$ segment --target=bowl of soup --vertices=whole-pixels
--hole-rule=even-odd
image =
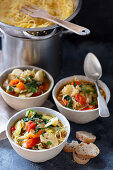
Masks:
[[[95,85],[94,85],[93,81],[85,76],[84,76],[76,75],[78,76],[73,76],[65,78],[59,81],[55,86],[52,93],[53,97],[54,100],[59,111],[64,115],[70,120],[77,123],[82,124],[87,123],[96,119],[99,115],[98,105],[97,98],[98,97]],[[106,84],[99,80],[98,82],[99,84],[100,91],[102,95],[105,99],[107,103],[109,102],[110,98],[110,93],[109,89]]]
[[[10,119],[8,122],[7,127],[6,134],[13,148],[19,155],[28,160],[35,162],[44,162],[54,157],[59,154],[65,145],[70,133],[70,126],[68,121],[63,115],[58,112],[51,109],[46,108],[42,107],[34,107],[36,108],[31,108],[23,110],[17,113],[12,117]]]
[[[0,78],[0,91],[3,98],[8,105],[17,110],[26,109],[24,108],[39,106],[43,105],[43,104],[47,99],[53,87],[54,83],[54,81],[52,77],[49,73],[42,69],[37,67],[31,66],[20,66],[16,67],[10,68],[1,73]]]

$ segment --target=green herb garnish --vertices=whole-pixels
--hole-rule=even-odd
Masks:
[[[10,91],[8,92],[13,92],[14,91],[12,87],[10,85],[8,89]]]
[[[35,132],[35,134],[40,130],[43,128],[38,128]]]
[[[47,144],[47,146],[52,144],[52,142],[51,141],[47,141],[46,146]]]
[[[68,95],[63,98],[66,99],[68,102],[69,103],[65,106],[67,107],[71,109],[72,109],[72,100],[71,96]]]
[[[43,120],[46,125],[49,121],[48,119],[41,119]]]
[[[32,87],[30,87],[31,92],[35,93],[36,92],[36,88]]]
[[[74,82],[74,87],[76,87],[76,82]]]
[[[44,138],[44,132],[42,130],[42,135]]]
[[[60,129],[60,127],[57,127],[57,131],[61,130]]]
[[[19,141],[23,141],[23,139],[16,139]]]
[[[89,89],[87,90],[86,91],[87,95],[89,96],[91,91]]]
[[[95,101],[90,104],[92,105],[96,105],[96,102]]]

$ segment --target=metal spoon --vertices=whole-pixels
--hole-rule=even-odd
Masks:
[[[107,105],[103,96],[101,95],[100,90],[98,85],[98,81],[102,75],[102,68],[100,63],[96,56],[92,53],[88,53],[86,57],[85,56],[84,67],[84,71],[86,76],[91,79],[94,80],[95,85],[97,90],[98,96],[98,101],[99,115],[102,117],[109,117],[110,115]]]

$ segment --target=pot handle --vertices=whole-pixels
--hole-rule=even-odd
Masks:
[[[47,39],[51,37],[56,33],[56,29],[54,29],[50,34],[42,36],[37,36],[27,33],[29,32],[23,31],[23,33],[25,36],[27,38],[35,40],[42,40]]]
[[[64,35],[69,34],[73,34],[73,32],[69,30],[63,30],[62,33]]]

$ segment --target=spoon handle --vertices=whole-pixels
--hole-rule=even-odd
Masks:
[[[97,97],[98,101],[99,113],[100,117],[109,117],[110,115],[106,102],[103,96],[101,95],[100,90],[98,84],[97,80],[96,82],[95,80],[95,84],[97,91],[98,95],[98,99]]]

